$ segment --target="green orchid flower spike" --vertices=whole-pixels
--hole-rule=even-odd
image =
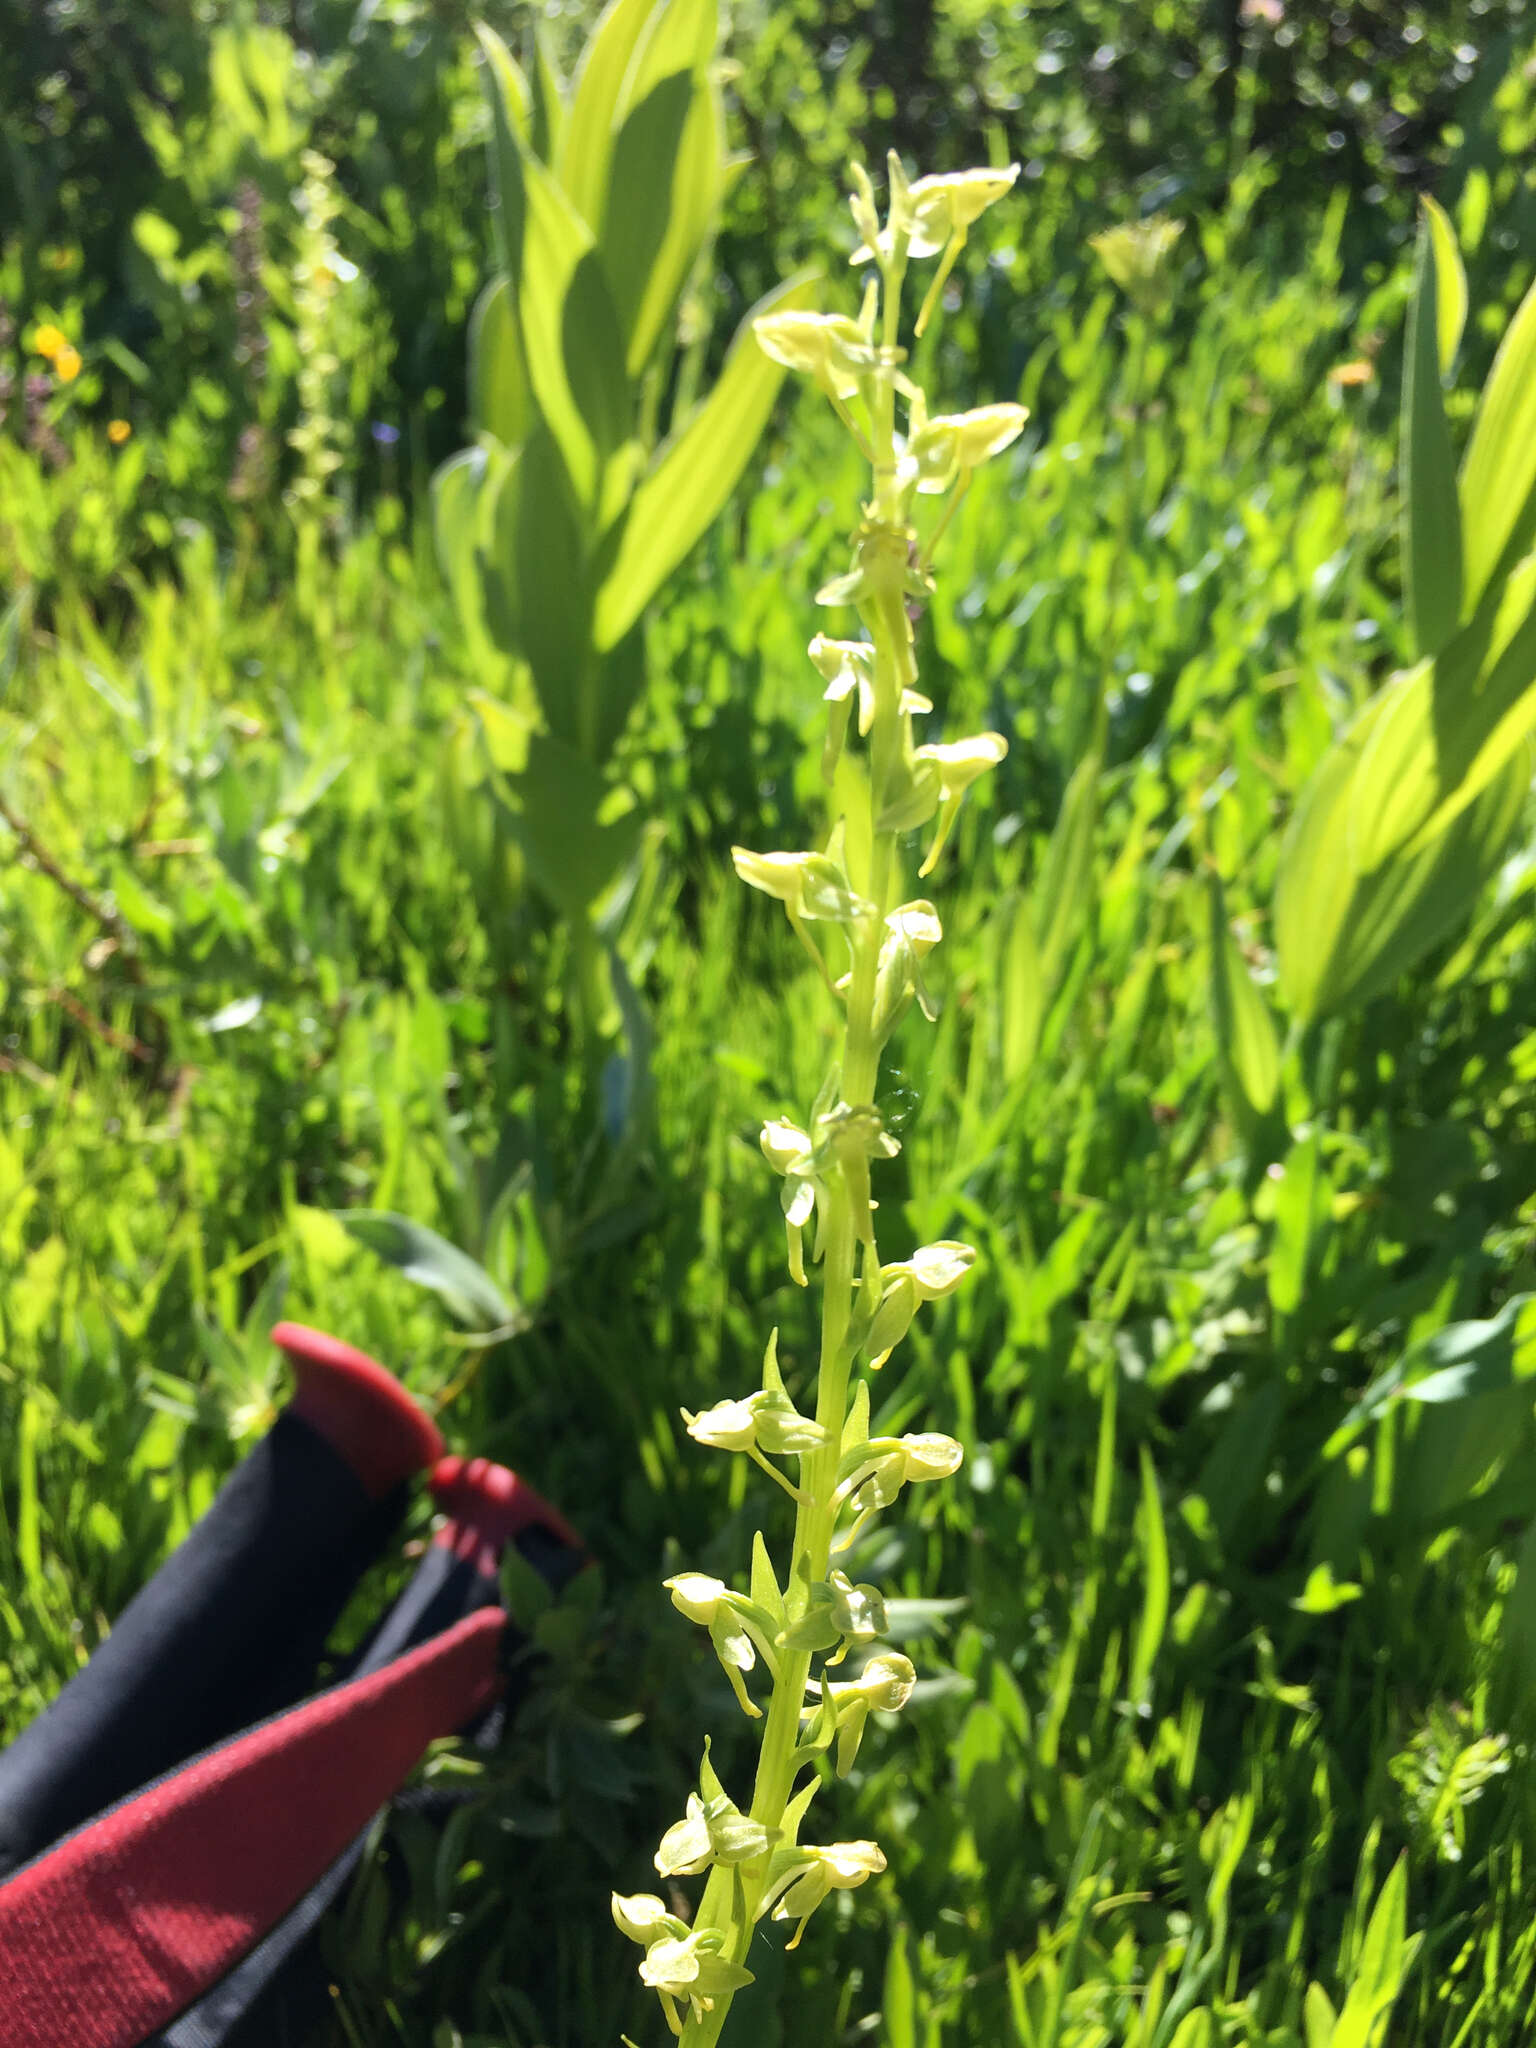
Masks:
[[[879,1588],[860,1581],[850,1554],[866,1527],[909,1486],[947,1482],[962,1464],[962,1445],[937,1431],[871,1436],[869,1374],[890,1359],[918,1318],[963,1285],[976,1253],[948,1238],[885,1257],[877,1241],[875,1178],[900,1147],[876,1108],[882,1050],[914,1004],[931,1023],[939,1012],[927,962],[945,936],[939,907],[909,890],[908,873],[935,874],[968,791],[1007,756],[1007,739],[992,732],[919,741],[914,724],[935,710],[918,683],[911,605],[930,594],[940,542],[976,470],[1016,441],[1027,416],[1016,404],[937,412],[905,371],[901,298],[911,263],[939,258],[915,326],[920,334],[943,306],[945,283],[978,218],[1013,187],[1017,166],[909,181],[893,155],[883,221],[867,174],[854,167],[852,207],[862,240],[853,262],[872,267],[857,316],[786,308],[755,322],[756,342],[771,361],[809,379],[833,407],[872,467],[848,569],[816,594],[816,603],[851,615],[856,631],[815,634],[808,651],[827,712],[821,768],[835,805],[824,844],[804,850],[732,849],[738,878],[779,904],[823,980],[840,1026],[831,1067],[809,1111],[766,1121],[759,1146],[779,1182],[790,1274],[799,1286],[820,1282],[821,1332],[813,1414],[800,1411],[785,1386],[772,1333],[758,1389],[682,1416],[689,1436],[704,1449],[752,1459],[796,1503],[787,1570],[777,1573],[759,1532],[746,1592],[702,1571],[681,1571],[665,1582],[675,1608],[707,1633],[739,1705],[761,1731],[749,1801],[736,1805],[706,1756],[685,1813],[664,1835],[655,1866],[673,1888],[670,1904],[648,1893],[613,1898],[616,1925],[645,1950],[639,1971],[687,2048],[709,2048],[721,2038],[760,1923],[793,1923],[792,1948],[822,1901],[881,1874],[886,1856],[870,1841],[801,1846],[799,1826],[828,1777],[850,1771],[873,1715],[897,1715],[911,1700],[917,1673],[905,1655],[879,1646],[888,1618]],[[682,1885],[701,1878],[690,1922]],[[859,773],[844,774],[844,756],[857,752]]]

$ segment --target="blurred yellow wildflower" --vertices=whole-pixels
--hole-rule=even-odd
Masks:
[[[52,358],[55,372],[61,382],[68,383],[73,381],[78,375],[82,367],[82,359],[78,351],[72,346],[65,344]]]
[[[54,361],[69,347],[68,338],[56,325],[46,323],[37,329],[32,344],[34,352],[49,361]]]
[[[110,420],[106,429],[109,442],[114,446],[120,446],[128,441],[132,433],[132,428],[129,422],[120,418]]]
[[[1373,366],[1368,360],[1359,359],[1333,366],[1328,373],[1328,382],[1338,388],[1363,386],[1373,380],[1374,374]]]

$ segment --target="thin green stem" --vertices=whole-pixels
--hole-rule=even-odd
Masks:
[[[907,254],[902,242],[884,271],[883,350],[873,411],[875,433],[873,515],[879,530],[869,556],[877,583],[867,615],[874,640],[875,712],[870,735],[870,870],[867,893],[875,911],[853,931],[840,1067],[842,1099],[852,1107],[874,1104],[881,1056],[874,1023],[881,942],[897,879],[896,836],[875,826],[901,757],[901,692],[915,677],[901,587],[908,541],[896,486],[895,382],[900,292]],[[849,1337],[858,1283],[859,1246],[874,1237],[871,1213],[842,1170],[829,1178],[823,1222],[825,1250],[816,1418],[827,1434],[821,1448],[802,1457],[786,1608],[791,1623],[804,1613],[813,1586],[827,1578],[840,1506],[837,1483],[854,1350]],[[763,1731],[751,1809],[753,1819],[777,1831],[794,1790],[795,1760],[811,1662],[809,1651],[781,1651]],[[752,1865],[711,1870],[694,1924],[724,1930],[730,1958],[745,1964],[767,1882],[768,1858]],[[731,1998],[721,1996],[706,2010],[690,2008],[681,2033],[684,2048],[715,2048],[729,2011]]]

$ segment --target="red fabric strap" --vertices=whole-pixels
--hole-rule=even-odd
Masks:
[[[130,2048],[170,2020],[227,1970],[315,1882],[407,1775],[430,1741],[466,1723],[495,1697],[502,1610],[486,1607],[378,1672],[330,1690],[207,1754],[75,1833],[0,1887],[0,2048]]]
[[[484,1457],[468,1458],[452,1454],[439,1458],[428,1475],[428,1484],[438,1505],[452,1519],[436,1532],[435,1543],[452,1549],[456,1557],[473,1561],[480,1572],[495,1577],[503,1550],[526,1530],[542,1527],[584,1560],[587,1546],[563,1516],[515,1472]]]
[[[298,1384],[291,1411],[315,1428],[348,1463],[372,1498],[383,1499],[395,1486],[443,1455],[443,1441],[438,1428],[391,1372],[368,1355],[323,1332],[285,1320],[272,1329],[273,1341],[290,1357]]]

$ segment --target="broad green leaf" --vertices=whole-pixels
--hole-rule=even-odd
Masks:
[[[1166,1630],[1170,1590],[1169,1552],[1156,1472],[1146,1445],[1140,1447],[1141,1488],[1141,1535],[1146,1578],[1141,1615],[1137,1627],[1128,1683],[1129,1698],[1139,1707],[1148,1697],[1153,1669]]]
[[[1335,1458],[1357,1437],[1363,1427],[1404,1397],[1435,1403],[1504,1390],[1536,1375],[1536,1296],[1524,1292],[1511,1298],[1494,1318],[1451,1323],[1418,1342],[1372,1383],[1324,1446],[1324,1457]]]
[[[1337,2015],[1322,1986],[1314,1982],[1309,1984],[1305,1998],[1303,2015],[1306,2033],[1306,2048],[1332,2048]]]
[[[1435,1333],[1411,1353],[1402,1393],[1405,1398],[1434,1405],[1491,1392],[1500,1392],[1536,1374],[1536,1296],[1522,1294],[1511,1298],[1494,1318],[1452,1324]],[[1415,1377],[1426,1365],[1434,1368]]]
[[[1252,1792],[1231,1797],[1201,1832],[1201,1854],[1211,1869],[1205,1897],[1207,1911],[1214,1921],[1224,1915],[1232,1885],[1251,1836],[1255,1815],[1255,1802]]]
[[[521,275],[525,208],[523,169],[530,116],[530,94],[526,79],[501,38],[482,22],[475,29],[485,61],[485,89],[492,117],[489,141],[491,184],[495,201],[492,224],[500,269],[515,280]]]
[[[1469,917],[1483,888],[1496,872],[1521,811],[1528,773],[1519,753],[1496,780],[1441,833],[1414,852],[1399,852],[1368,876],[1355,869],[1352,813],[1356,771],[1386,697],[1384,692],[1367,707],[1350,734],[1328,751],[1306,787],[1282,847],[1274,914],[1281,994],[1300,1022],[1333,1014],[1377,995],[1443,937]]]
[[[1508,327],[1485,385],[1461,473],[1461,498],[1465,552],[1464,609],[1475,607],[1507,557],[1528,547],[1536,514],[1536,286],[1531,287]]]
[[[1094,903],[1093,872],[1094,839],[1098,820],[1101,761],[1096,751],[1081,759],[1067,786],[1034,893],[1037,907],[1037,940],[1047,1003]]]
[[[1002,957],[1000,993],[1002,1026],[1002,1056],[1003,1080],[1011,1083],[1028,1070],[1036,1053],[1048,1001],[1036,931],[1037,913],[1027,896],[1016,897],[1009,919]]]
[[[888,1948],[882,2000],[883,2038],[887,2048],[919,2048],[916,1994],[909,1954],[909,1937],[904,1926],[897,1928]]]
[[[535,687],[552,735],[584,750],[590,718],[588,682],[593,661],[590,640],[591,598],[585,554],[585,538],[560,451],[548,426],[537,425],[524,444],[515,484],[514,573],[519,647],[532,669]]]
[[[439,1295],[455,1319],[469,1329],[485,1331],[516,1325],[520,1320],[519,1310],[475,1261],[426,1227],[391,1211],[337,1210],[331,1212],[355,1239],[414,1281]]]
[[[685,69],[661,80],[628,114],[614,143],[612,185],[604,212],[599,246],[622,332],[626,337],[628,373],[633,377],[644,367],[656,337],[638,319],[651,291],[674,210],[673,189],[683,139],[695,101],[695,76]]]
[[[558,159],[566,116],[563,85],[552,51],[549,29],[544,19],[536,16],[533,29],[534,59],[530,87],[529,141],[534,154],[547,166],[553,166]]]
[[[1516,1582],[1504,1601],[1500,1650],[1513,1669],[1516,1681],[1527,1693],[1536,1679],[1536,1518],[1526,1528],[1516,1555]]]
[[[597,766],[571,746],[547,734],[535,734],[529,744],[527,771],[510,784],[517,805],[509,821],[527,860],[530,874],[556,908],[567,917],[583,919],[634,851],[644,820],[637,804],[616,817],[612,815],[616,793],[609,788]]]
[[[489,755],[496,768],[506,774],[519,775],[526,769],[530,743],[535,729],[517,709],[484,691],[476,689],[468,692],[468,699],[479,719]]]
[[[1357,886],[1352,857],[1349,798],[1355,767],[1382,705],[1380,696],[1367,706],[1350,733],[1327,750],[1304,788],[1282,843],[1274,902],[1274,924],[1281,994],[1288,1008],[1304,1021],[1325,1012],[1338,980],[1335,959],[1348,910]]]
[[[529,377],[545,422],[557,442],[578,501],[596,512],[609,462],[628,435],[631,404],[618,321],[592,235],[559,186],[540,164],[524,161],[526,219],[517,307]]]
[[[1427,194],[1421,196],[1421,208],[1433,242],[1436,277],[1438,354],[1441,377],[1449,377],[1464,327],[1468,304],[1467,282],[1454,228],[1439,203]]]
[[[484,289],[472,313],[468,336],[469,394],[472,419],[477,430],[488,433],[510,447],[520,444],[528,430],[530,409],[511,279],[496,275]]]
[[[752,333],[752,322],[766,312],[808,308],[813,291],[809,281],[792,280],[754,306],[739,327],[717,383],[682,432],[664,447],[632,496],[612,567],[598,597],[595,636],[598,648],[612,647],[629,631],[666,578],[672,573],[724,506],[766,425],[784,373],[763,354]]]
[[[1444,701],[1437,676],[1432,707],[1439,763],[1440,799],[1408,844],[1410,852],[1446,828],[1486,788],[1536,730],[1536,552],[1514,567],[1503,587],[1501,601],[1494,616],[1484,666],[1473,693],[1454,692]]]
[[[1169,2048],[1211,2048],[1214,2040],[1212,2017],[1209,2008],[1202,2007],[1187,2013],[1180,2023],[1169,2044]]]
[[[1332,1190],[1322,1164],[1320,1135],[1315,1129],[1289,1149],[1274,1194],[1274,1233],[1267,1271],[1268,1290],[1272,1306],[1278,1315],[1293,1315],[1303,1299],[1308,1279],[1315,1268],[1330,1212]]]
[[[1455,637],[1433,664],[1424,663],[1394,679],[1383,693],[1383,709],[1363,753],[1353,799],[1353,853],[1358,871],[1369,874],[1401,847],[1411,853],[1444,830],[1484,790],[1536,727],[1536,557],[1534,553],[1519,564],[1470,624]]]
[[[726,140],[720,96],[709,75],[719,34],[718,0],[665,0],[640,36],[615,109],[615,140],[604,212],[634,203],[621,184],[639,170],[645,177],[663,214],[652,260],[635,280],[639,287],[630,324],[628,362],[632,376],[650,359],[712,225],[722,196]],[[663,87],[681,74],[690,79],[690,95],[676,139],[655,135],[662,109],[655,110],[648,126],[658,152],[648,165],[644,153],[646,128],[627,146],[621,146],[632,117]],[[616,236],[605,234],[605,250],[616,249]]]
[[[1395,1491],[1398,1503],[1419,1525],[1429,1527],[1485,1488],[1519,1442],[1531,1408],[1531,1380],[1536,1371],[1536,1305],[1530,1295],[1518,1295],[1495,1318],[1448,1325],[1414,1347],[1402,1361],[1371,1388],[1360,1406],[1375,1416],[1397,1399],[1424,1410],[1397,1456]]]
[[[1275,1102],[1280,1083],[1281,1051],[1279,1036],[1267,1003],[1253,980],[1228,925],[1221,885],[1212,877],[1209,893],[1212,1015],[1219,1052],[1249,1114],[1263,1118]]]
[[[518,531],[521,503],[523,448],[491,453],[486,478],[480,494],[474,542],[481,605],[486,626],[498,646],[510,654],[522,651],[522,613],[518,558]]]
[[[608,171],[621,92],[638,42],[660,0],[613,0],[599,21],[580,58],[574,78],[571,107],[565,125],[558,162],[560,180],[573,205],[595,232],[602,224],[608,187]]]
[[[638,625],[615,646],[593,657],[588,684],[589,703],[583,706],[581,728],[583,749],[595,762],[605,762],[615,747],[646,685],[645,635]]]
[[[719,34],[719,0],[666,0],[652,15],[638,40],[615,107],[615,125],[622,124],[629,111],[647,97],[661,80],[683,69],[701,77],[713,59]]]
[[[1455,631],[1461,607],[1461,519],[1453,454],[1442,394],[1437,317],[1437,251],[1428,220],[1420,229],[1414,294],[1410,307],[1405,349],[1401,426],[1403,578],[1416,651],[1422,658],[1436,655]]]
[[[1385,2040],[1387,2022],[1402,1985],[1410,1950],[1406,1937],[1407,1878],[1405,1856],[1401,1856],[1384,1882],[1368,1923],[1353,1979],[1333,2032],[1331,2048],[1380,2048]]]
[[[439,564],[463,618],[481,621],[481,596],[477,565],[476,540],[480,493],[488,471],[486,450],[476,447],[460,451],[438,467],[431,480],[434,540]]]

